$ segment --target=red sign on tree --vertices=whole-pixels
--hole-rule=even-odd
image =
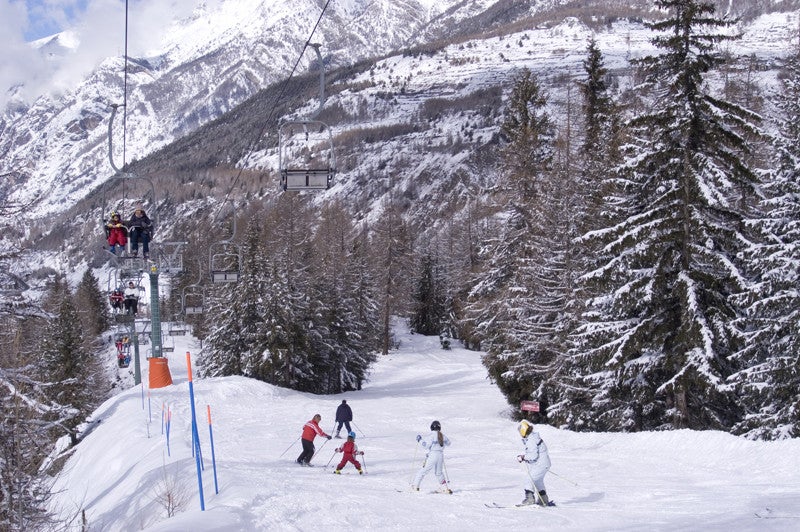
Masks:
[[[523,411],[536,412],[540,412],[540,406],[538,401],[521,401],[520,408]]]

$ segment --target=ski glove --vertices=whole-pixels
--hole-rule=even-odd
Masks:
[[[421,435],[417,435],[416,437],[416,441],[419,442],[421,439]]]
[[[325,437],[328,439],[326,440],[330,440],[333,438],[329,435]]]
[[[360,455],[364,455],[364,452],[362,451],[360,451],[356,454]]]
[[[520,462],[521,463],[526,461],[525,459],[525,455],[518,455],[517,458],[518,462]]]
[[[339,453],[337,452],[342,452],[342,448],[337,448],[335,451],[335,452]]]

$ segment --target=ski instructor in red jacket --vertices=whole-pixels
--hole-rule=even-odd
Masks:
[[[314,456],[315,448],[313,442],[314,438],[318,435],[326,438],[330,440],[331,436],[327,434],[320,428],[319,423],[321,420],[321,414],[315,414],[312,419],[305,423],[302,433],[301,439],[303,450],[302,452],[296,460],[298,464],[308,466],[312,457]]]

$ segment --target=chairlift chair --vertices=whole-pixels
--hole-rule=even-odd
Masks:
[[[325,123],[317,120],[286,121],[279,126],[279,168],[281,184],[284,191],[324,190],[331,188],[336,172],[335,155],[331,130]]]
[[[183,256],[183,248],[189,243],[184,241],[176,241],[172,242],[161,242],[155,246],[151,246],[151,259],[154,259],[161,273],[170,274],[176,274],[184,271]]]
[[[202,288],[198,285],[189,285],[183,289],[181,301],[182,314],[187,315],[198,315],[203,314],[205,303],[205,294]]]
[[[184,336],[186,333],[186,327],[184,323],[180,322],[173,321],[168,324],[167,332],[169,336]]]
[[[242,258],[239,246],[229,241],[223,241],[211,244],[209,250],[209,270],[211,273],[211,279],[214,283],[237,282],[241,268]]]
[[[170,336],[164,337],[162,334],[161,348],[162,352],[174,352],[175,346],[174,337]]]
[[[284,191],[324,190],[331,188],[336,172],[335,153],[331,129],[328,125],[316,118],[321,113],[325,99],[325,66],[320,50],[320,44],[310,43],[316,54],[320,74],[319,83],[319,104],[317,110],[307,119],[284,121],[278,128],[279,146],[279,170],[281,185]]]

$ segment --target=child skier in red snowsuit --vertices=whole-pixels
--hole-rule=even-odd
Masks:
[[[347,441],[339,448],[336,449],[337,452],[343,452],[343,457],[341,461],[338,465],[335,471],[336,474],[341,474],[341,469],[349,462],[353,464],[361,475],[363,471],[359,462],[355,458],[356,455],[364,455],[363,451],[358,451],[355,442],[354,444],[355,433],[351,431],[348,435]]]
[[[128,231],[126,226],[122,222],[119,214],[115,212],[111,215],[109,222],[106,225],[105,230],[110,252],[116,255],[118,248],[121,253],[125,248],[127,241]]]

